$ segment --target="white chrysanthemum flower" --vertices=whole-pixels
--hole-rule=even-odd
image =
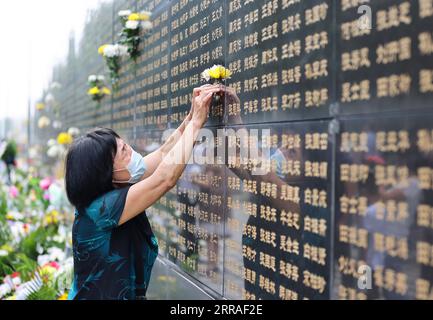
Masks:
[[[49,118],[45,116],[41,116],[38,121],[38,127],[40,128],[44,128],[50,125],[51,122]]]
[[[49,92],[45,98],[45,103],[48,104],[49,104],[54,101],[54,96],[50,93]]]
[[[139,25],[139,21],[128,20],[125,25],[125,28],[133,30],[137,29]]]
[[[48,148],[47,152],[47,156],[51,158],[55,158],[57,154],[57,150],[56,146],[52,146]]]
[[[115,51],[117,56],[124,56],[128,54],[128,47],[124,45],[122,45],[116,44],[115,47]]]
[[[55,158],[61,155],[61,146],[59,145],[54,145],[50,147],[49,147],[47,151],[47,156],[51,158]]]
[[[76,137],[80,134],[80,130],[78,128],[74,127],[70,127],[68,130],[68,134],[69,134],[73,137],[75,138]]]
[[[103,82],[105,81],[105,77],[102,75],[98,75],[96,78],[96,80]]]
[[[50,262],[50,256],[47,254],[43,255],[39,255],[37,259],[37,262],[39,266],[41,266],[45,265],[45,264]]]
[[[55,247],[52,247],[47,250],[49,255],[49,260],[52,261],[62,261],[65,259],[65,255],[64,251],[59,248]]]
[[[210,73],[209,75],[210,68],[205,69],[201,74],[201,77],[207,81],[211,80],[210,79]]]
[[[115,45],[106,45],[108,46],[104,47],[103,54],[105,57],[111,58],[115,56],[116,54]]]
[[[4,250],[0,250],[0,257],[5,256],[7,256],[9,254],[8,251]]]
[[[97,79],[96,75],[89,75],[88,80],[88,82],[93,82],[97,80]]]
[[[118,12],[118,16],[121,17],[127,17],[132,13],[131,10],[121,10]]]
[[[141,27],[145,30],[151,30],[153,27],[153,25],[151,21],[142,21],[141,23]]]

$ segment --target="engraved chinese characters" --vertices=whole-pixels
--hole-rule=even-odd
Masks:
[[[229,105],[226,111],[228,123],[238,123],[237,117],[241,117],[244,123],[259,123],[265,121],[284,121],[298,119],[326,117],[333,93],[332,70],[332,29],[333,5],[331,1],[304,1],[296,0],[248,1],[232,0],[228,2],[227,41],[227,65],[234,73],[229,83],[238,93],[241,99],[241,104]]]
[[[122,57],[120,64],[118,90],[113,92],[113,108],[112,113],[113,121],[112,128],[120,133],[118,134],[127,135],[136,138],[133,132],[134,128],[136,93],[136,83],[134,67],[128,57]],[[122,26],[117,13],[124,8],[128,8],[135,9],[136,2],[132,0],[113,1],[114,18],[113,25],[113,37],[114,41],[118,41]]]
[[[232,298],[253,299],[320,299],[329,298],[330,218],[332,194],[328,180],[332,177],[331,162],[332,141],[328,132],[328,122],[310,122],[303,124],[293,124],[286,126],[273,126],[272,131],[266,126],[255,127],[251,126],[228,128],[228,155],[226,185],[226,233],[224,266],[225,274],[225,295]],[[239,151],[249,145],[249,154]],[[257,144],[261,145],[257,151]]]
[[[339,3],[337,10],[337,25],[338,29],[337,56],[339,63],[337,72],[338,78],[337,94],[341,113],[364,113],[391,110],[422,108],[428,107],[427,99],[432,97],[433,87],[433,67],[432,63],[433,43],[432,25],[433,19],[433,0],[400,1],[386,0],[381,1],[359,0],[344,0]],[[358,11],[364,13],[361,17]]]
[[[199,78],[202,71],[216,63],[224,64],[224,6],[225,2],[216,0],[192,1],[182,0],[184,1],[173,1],[170,10],[171,19],[170,24],[171,28],[170,41],[171,50],[170,55],[170,103],[171,109],[170,122],[176,124],[180,123],[189,111],[193,87],[199,87],[205,83]],[[211,109],[210,118],[207,125],[214,124],[221,124],[224,114],[221,106],[217,106]]]
[[[339,299],[432,299],[431,286],[433,262],[432,249],[432,160],[432,117],[412,116],[404,119],[396,117],[377,120],[365,119],[344,121],[337,148],[337,175],[335,268],[336,275],[335,293]]]
[[[170,14],[169,16],[170,1],[155,1],[143,0],[138,3],[139,10],[147,10],[152,12],[152,31],[149,37],[143,38],[139,48],[143,52],[138,61],[136,97],[137,101],[136,112],[136,120],[135,127],[148,129],[152,128],[167,129],[169,114],[169,100],[168,96],[169,90],[169,32],[170,28],[169,24]]]
[[[218,297],[249,299],[322,299],[431,298],[433,248],[432,225],[432,116],[430,100],[433,96],[433,0],[138,0],[125,0],[112,3],[111,29],[96,35],[101,42],[116,42],[120,24],[116,16],[119,9],[151,10],[153,30],[141,43],[136,69],[125,59],[122,66],[119,92],[106,100],[98,111],[91,108],[84,94],[63,94],[64,100],[71,96],[78,106],[64,113],[67,123],[86,128],[109,124],[145,155],[158,147],[167,128],[176,128],[190,111],[192,90],[203,84],[199,73],[215,64],[222,64],[234,73],[226,84],[236,91],[237,97],[212,106],[206,132],[211,146],[201,142],[195,147],[194,160],[202,159],[207,150],[224,150],[223,154],[214,154],[214,163],[190,163],[176,186],[147,211],[159,243],[161,256],[173,263],[200,287]],[[83,70],[73,69],[66,78],[80,83],[65,87],[84,93]],[[90,58],[84,49],[75,62],[77,68]],[[102,65],[92,65],[93,73],[102,73]],[[240,150],[248,146],[246,155]]]

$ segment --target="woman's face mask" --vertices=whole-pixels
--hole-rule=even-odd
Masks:
[[[113,183],[128,183],[133,184],[139,182],[144,173],[145,173],[146,169],[145,163],[142,156],[137,152],[131,148],[132,152],[130,161],[127,167],[115,170],[113,170],[113,173],[121,171],[128,171],[130,176],[130,179],[126,181],[114,180],[113,179]]]

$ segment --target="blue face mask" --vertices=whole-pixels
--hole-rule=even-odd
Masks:
[[[128,183],[133,184],[139,182],[146,170],[146,166],[143,157],[137,152],[131,148],[132,150],[131,159],[127,167],[125,168],[114,170],[113,173],[116,172],[126,170],[128,171],[130,175],[130,179],[127,181],[123,181],[113,180],[113,183]]]

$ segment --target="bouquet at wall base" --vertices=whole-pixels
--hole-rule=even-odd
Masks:
[[[6,186],[0,178],[0,300],[65,300],[73,279],[73,259],[71,255],[72,235],[71,237],[72,208],[67,203],[57,200],[56,193],[49,192],[62,184],[50,177],[41,178],[34,175],[34,170],[27,172],[17,169],[17,178],[12,186]]]
[[[98,47],[98,53],[103,56],[107,66],[110,72],[110,76],[113,89],[117,92],[119,79],[120,65],[122,57],[127,56],[128,54],[128,47],[118,44],[106,44]]]
[[[153,26],[150,20],[152,13],[148,11],[144,11],[139,13],[133,12],[129,10],[122,10],[117,12],[123,27],[119,34],[120,38],[119,43],[126,46],[130,57],[135,65],[140,53],[139,47],[141,42],[141,37],[148,37],[151,33]]]
[[[99,107],[101,102],[106,96],[111,94],[111,92],[105,85],[105,77],[101,75],[91,75],[88,77],[88,81],[89,87],[88,94],[91,98],[93,101],[97,102],[97,106]]]

